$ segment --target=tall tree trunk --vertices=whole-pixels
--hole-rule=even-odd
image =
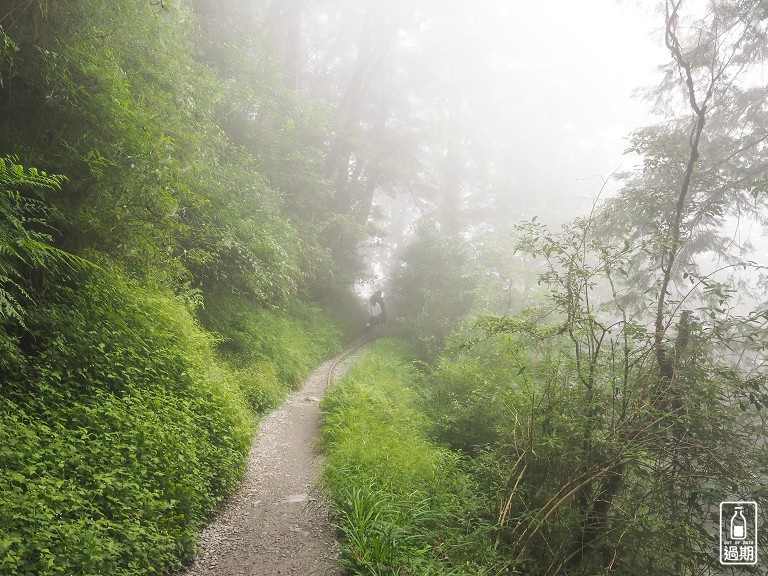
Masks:
[[[359,128],[360,120],[360,111],[368,92],[370,81],[381,61],[382,47],[375,46],[372,42],[372,27],[375,23],[373,16],[373,2],[366,2],[364,20],[355,65],[349,81],[341,97],[335,113],[335,139],[326,157],[326,175],[335,185],[334,205],[338,212],[352,213],[355,200],[354,185],[350,180],[350,168],[355,159],[355,135]]]
[[[448,144],[444,158],[444,178],[440,203],[441,224],[446,234],[450,236],[457,235],[461,228],[460,221],[461,189],[462,185],[461,152],[459,143],[453,138]]]
[[[653,348],[658,367],[659,378],[652,402],[659,408],[669,412],[674,419],[671,429],[671,444],[665,447],[666,455],[669,459],[669,474],[673,481],[669,483],[669,516],[672,522],[678,522],[682,513],[675,487],[677,477],[686,467],[685,449],[682,445],[684,431],[679,417],[686,408],[677,378],[677,367],[672,349],[664,344],[665,331],[672,321],[667,315],[666,305],[669,289],[683,242],[681,229],[700,153],[699,146],[706,125],[708,106],[715,87],[722,73],[715,69],[714,61],[705,95],[700,100],[697,94],[691,62],[686,59],[677,34],[678,11],[683,0],[666,0],[666,13],[665,42],[685,81],[686,91],[693,118],[689,140],[690,146],[685,171],[682,178],[671,220],[670,229],[666,242],[668,248],[661,263],[662,276],[656,304]],[[687,340],[688,320],[687,312],[683,312],[678,327],[678,350],[683,337]],[[676,549],[685,549],[684,535],[680,532],[675,532]],[[678,558],[676,568],[681,573],[683,568]]]
[[[664,393],[672,382],[674,375],[673,360],[663,345],[666,318],[665,311],[666,298],[675,268],[676,260],[682,246],[681,237],[681,226],[693,177],[699,156],[699,144],[706,124],[708,104],[720,75],[713,72],[708,89],[701,103],[697,100],[691,64],[685,59],[676,32],[678,17],[678,9],[682,0],[675,2],[668,0],[666,4],[666,45],[685,78],[688,98],[694,117],[690,138],[690,152],[672,216],[670,231],[667,240],[668,250],[662,263],[662,274],[655,315],[654,350],[657,361],[661,383],[659,390]]]
[[[285,86],[293,91],[298,92],[300,88],[301,46],[301,31],[302,13],[306,0],[272,0],[267,16],[267,22],[271,29],[274,40],[274,56],[276,60],[282,67]]]

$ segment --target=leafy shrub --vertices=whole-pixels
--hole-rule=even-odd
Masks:
[[[56,252],[50,244],[51,237],[40,230],[49,226],[44,218],[48,209],[38,195],[47,190],[60,189],[63,177],[48,175],[33,168],[26,169],[18,163],[18,159],[12,157],[0,158],[0,321],[13,320],[22,321],[23,307],[18,298],[27,296],[26,290],[20,283],[23,277],[22,268],[32,265],[45,266]]]
[[[233,379],[246,400],[249,407],[255,414],[262,414],[279,405],[285,396],[286,386],[280,380],[274,364],[268,361],[257,361],[245,367],[230,367]]]
[[[127,281],[113,268],[81,278],[47,286],[46,302],[28,311],[27,330],[18,336],[27,358],[18,372],[3,374],[4,385],[0,394],[0,452],[2,456],[0,506],[0,574],[163,574],[194,553],[197,529],[239,479],[254,427],[241,392],[232,383],[232,374],[215,359],[212,338],[199,327],[181,301],[168,292]]]
[[[62,0],[19,12],[0,39],[14,55],[13,66],[0,66],[0,79],[15,77],[14,90],[4,90],[0,97],[7,113],[0,118],[0,149],[15,150],[35,164],[69,176],[54,203],[64,216],[54,222],[61,235],[57,245],[77,254],[94,246],[140,275],[155,267],[177,270],[209,288],[235,290],[262,303],[288,300],[318,272],[303,264],[323,251],[316,246],[307,255],[296,229],[282,214],[282,197],[261,173],[251,152],[263,148],[262,141],[249,152],[220,128],[228,109],[245,111],[263,107],[252,92],[216,76],[216,69],[205,65],[195,42],[201,39],[194,7],[182,2],[169,5],[141,0],[124,0],[107,4],[86,0]],[[269,94],[269,74],[248,75],[248,79]]]
[[[32,289],[29,271],[33,269],[49,271],[58,264],[82,266],[84,261],[52,246],[51,226],[48,219],[58,213],[45,200],[45,193],[60,190],[64,178],[20,165],[16,157],[0,158],[0,370],[15,371],[14,364],[23,360],[11,327],[24,325],[26,309],[31,303],[30,293]]]
[[[472,454],[480,447],[494,443],[500,436],[499,428],[504,426],[511,397],[516,393],[514,373],[504,369],[507,363],[505,357],[499,356],[494,359],[475,357],[443,358],[436,369],[427,377],[422,389],[423,409],[433,423],[433,434],[439,440],[447,443],[452,447]]]
[[[476,305],[476,291],[479,279],[476,257],[467,244],[445,235],[431,222],[426,220],[420,222],[416,230],[416,238],[403,249],[399,268],[394,272],[392,282],[393,287],[392,306],[403,326],[418,345],[419,355],[431,362],[442,352],[447,340]]]

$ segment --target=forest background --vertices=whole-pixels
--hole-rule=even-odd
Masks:
[[[715,574],[720,569],[711,528],[717,502],[765,495],[765,276],[750,243],[764,224],[768,128],[764,77],[768,2],[741,0],[660,3],[658,41],[665,50],[657,85],[644,93],[659,121],[633,132],[627,146],[640,162],[616,177],[579,219],[543,209],[559,199],[542,183],[524,177],[514,152],[526,147],[488,113],[508,109],[497,79],[515,69],[482,24],[516,20],[507,2],[489,2],[480,9],[457,2],[191,1],[8,0],[0,9],[0,348],[0,459],[0,574],[164,574],[192,556],[198,529],[237,483],[258,415],[271,407],[321,359],[338,350],[360,322],[353,293],[382,280],[409,350],[382,350],[380,363],[360,369],[381,386],[374,392],[353,381],[328,400],[329,483],[337,496],[348,569],[358,572],[585,574]],[[421,458],[381,441],[394,468],[363,466],[343,435],[374,400],[389,408],[379,416],[410,414],[414,427],[378,427],[394,442],[423,441]],[[356,533],[343,519],[375,518]],[[538,153],[545,168],[560,147]]]

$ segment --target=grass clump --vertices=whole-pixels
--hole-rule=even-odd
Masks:
[[[405,359],[408,353],[399,342],[381,341],[361,359],[327,395],[323,403],[322,441],[326,454],[325,481],[335,501],[335,522],[342,535],[342,564],[349,573],[372,575],[397,574],[492,574],[498,568],[488,527],[482,520],[482,503],[476,498],[472,478],[464,471],[461,454],[439,446],[429,436],[431,424],[420,408],[421,401],[416,384],[420,374]]]

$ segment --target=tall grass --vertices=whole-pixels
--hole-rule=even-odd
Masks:
[[[390,574],[478,575],[498,573],[499,567],[488,532],[490,528],[482,521],[482,502],[478,499],[470,476],[464,472],[460,455],[439,446],[429,438],[430,423],[419,408],[420,399],[415,383],[420,375],[405,359],[409,355],[401,342],[380,341],[327,395],[323,403],[322,443],[326,453],[325,481],[335,501],[335,522],[342,536],[342,566],[351,574],[379,575]]]

